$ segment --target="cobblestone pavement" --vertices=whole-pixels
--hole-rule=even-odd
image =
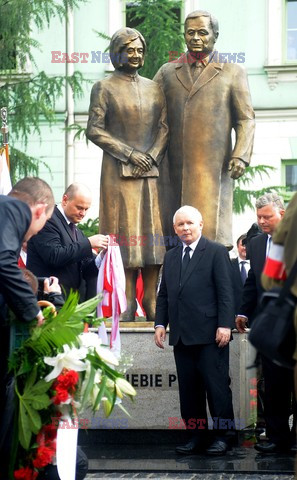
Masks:
[[[227,473],[220,473],[180,474],[169,473],[167,474],[149,473],[145,474],[141,473],[122,473],[118,472],[116,473],[103,473],[105,474],[96,473],[87,475],[86,480],[103,480],[110,479],[117,480],[124,479],[128,480],[132,479],[143,480],[151,479],[154,480],[171,480],[175,479],[186,480],[294,480],[294,475],[272,474],[249,474]]]

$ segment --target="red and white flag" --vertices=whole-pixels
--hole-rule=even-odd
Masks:
[[[12,187],[11,180],[8,167],[6,156],[6,152],[5,148],[1,148],[0,151],[0,194],[5,195],[9,193],[11,191]]]
[[[267,276],[274,279],[279,280],[285,280],[286,276],[284,258],[284,246],[282,245],[272,243],[264,268],[263,273]]]

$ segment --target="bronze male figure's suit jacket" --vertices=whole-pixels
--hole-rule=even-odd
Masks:
[[[182,285],[180,281],[180,275],[182,252],[182,247],[178,246],[168,251],[165,256],[164,260],[162,280],[157,300],[157,304],[155,325],[161,325],[165,327],[170,323],[170,330],[169,343],[176,346],[180,339],[184,345],[201,345],[215,342],[216,331],[218,327],[234,328],[234,314],[230,259],[226,247],[211,241],[202,236],[194,252],[189,264]]]
[[[200,210],[204,219],[204,233],[206,237],[227,245],[232,243],[232,212],[233,182],[228,171],[229,160],[233,157],[239,158],[248,164],[252,153],[255,123],[246,73],[239,64],[209,62],[200,75],[194,83],[187,53],[174,62],[168,63],[161,67],[154,78],[163,89],[167,102],[168,123],[170,135],[170,141],[168,149],[168,165],[171,187],[175,189],[172,197],[171,212],[166,211],[165,215],[172,214],[182,205],[192,205]],[[231,142],[231,131],[233,127],[236,134],[236,141],[233,149]],[[160,168],[166,168],[165,161]]]

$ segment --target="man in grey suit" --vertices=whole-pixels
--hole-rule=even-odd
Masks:
[[[159,348],[163,348],[166,335],[166,326],[170,325],[169,344],[173,345],[179,385],[181,415],[187,429],[193,434],[189,442],[176,448],[178,454],[191,454],[203,451],[210,455],[225,455],[230,445],[226,433],[235,428],[229,373],[229,343],[234,320],[233,298],[231,276],[231,264],[227,249],[223,245],[213,242],[202,236],[203,221],[200,212],[191,206],[183,206],[175,213],[173,221],[175,231],[181,241],[180,245],[168,251],[165,256],[161,283],[157,300],[155,327],[155,343]],[[210,411],[214,424],[214,438],[209,447],[207,433],[208,427],[206,405],[206,394]]]
[[[249,163],[252,151],[255,123],[246,73],[239,63],[242,59],[237,55],[229,57],[213,50],[219,34],[218,23],[214,16],[204,11],[195,11],[186,16],[184,36],[188,51],[179,58],[162,66],[157,73],[154,79],[163,89],[167,103],[167,114],[170,137],[168,149],[168,163],[163,161],[160,167],[160,191],[163,196],[164,222],[168,220],[180,205],[190,204],[199,209],[205,221],[204,231],[207,238],[220,242],[227,246],[232,244],[232,215],[233,179],[240,177]],[[168,167],[171,190],[171,205],[168,200],[169,193],[166,187],[165,179],[167,174]],[[232,148],[231,135],[232,128],[235,133],[235,144]]]

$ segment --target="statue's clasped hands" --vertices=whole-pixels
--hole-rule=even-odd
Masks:
[[[140,176],[145,172],[149,171],[152,167],[152,161],[151,157],[147,154],[137,151],[133,150],[133,151],[130,157],[130,161],[134,166],[132,173],[132,175],[136,178]]]

